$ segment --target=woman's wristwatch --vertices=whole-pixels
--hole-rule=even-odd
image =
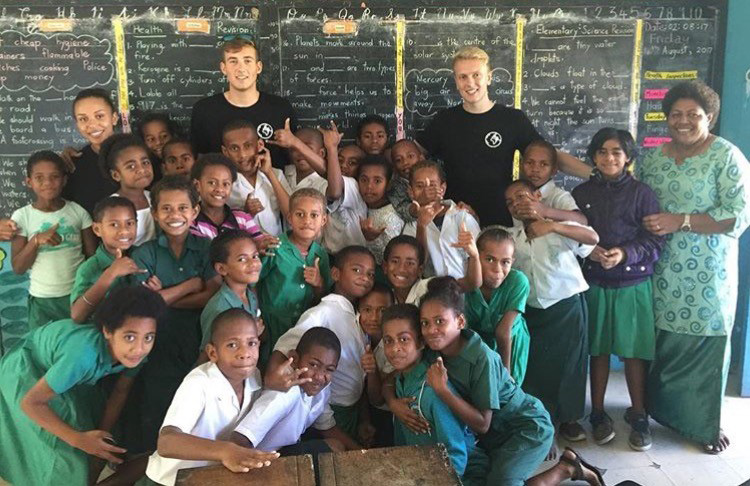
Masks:
[[[680,230],[684,232],[688,232],[692,231],[691,220],[691,216],[689,213],[685,213],[683,221]]]

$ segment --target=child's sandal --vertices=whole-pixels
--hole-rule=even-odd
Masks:
[[[589,463],[584,460],[581,455],[571,448],[569,447],[565,447],[565,451],[570,451],[575,457],[574,459],[570,459],[563,454],[560,460],[573,466],[577,472],[570,478],[575,481],[585,481],[584,467],[594,473],[601,486],[605,486],[603,475],[604,471]]]

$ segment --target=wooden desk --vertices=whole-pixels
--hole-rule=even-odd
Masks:
[[[313,470],[312,458],[309,454],[300,456],[284,457],[274,460],[270,466],[257,469],[252,469],[247,473],[233,473],[222,465],[180,470],[177,475],[175,486],[208,486],[251,485],[274,486],[315,486],[315,478]]]
[[[444,447],[445,446],[414,446],[396,447],[334,453],[325,453],[318,456],[320,472],[320,486],[416,486],[420,485],[439,486],[453,486],[461,484]]]

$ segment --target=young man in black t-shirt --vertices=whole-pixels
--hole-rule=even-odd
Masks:
[[[193,106],[191,122],[191,139],[197,154],[221,151],[222,131],[225,125],[231,121],[241,118],[256,125],[259,138],[265,141],[273,138],[276,129],[284,128],[285,122],[289,118],[291,127],[296,127],[297,123],[293,108],[287,100],[278,96],[259,91],[257,85],[258,75],[262,72],[263,64],[259,57],[258,50],[253,42],[242,37],[235,37],[222,45],[222,59],[220,63],[220,69],[227,78],[229,90],[200,100]],[[274,166],[281,167],[287,164],[287,154],[283,149],[268,144]]]
[[[417,140],[429,153],[443,161],[448,183],[446,197],[469,204],[477,212],[481,226],[496,224],[512,226],[512,220],[505,203],[504,196],[505,189],[512,182],[514,153],[516,149],[522,153],[530,142],[541,137],[524,113],[520,110],[500,105],[489,99],[488,88],[491,78],[488,54],[477,47],[469,46],[459,50],[454,58],[453,65],[454,77],[457,89],[462,98],[462,104],[439,112],[425,131],[418,136]],[[562,170],[580,177],[588,177],[591,168],[569,154],[559,153],[559,162]]]

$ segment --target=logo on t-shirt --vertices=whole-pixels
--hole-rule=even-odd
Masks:
[[[257,130],[257,135],[263,140],[268,140],[273,136],[274,132],[274,128],[269,123],[265,123],[265,122],[258,125]]]
[[[502,136],[496,131],[490,131],[485,136],[485,144],[490,148],[496,148],[501,145],[502,141]]]

